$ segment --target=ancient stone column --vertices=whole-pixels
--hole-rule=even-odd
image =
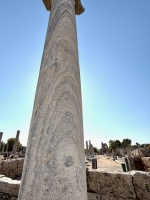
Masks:
[[[6,152],[8,152],[8,144],[6,144]]]
[[[84,154],[83,128],[82,119],[82,110],[81,93],[77,41],[75,12],[78,15],[83,9],[79,0],[44,0],[46,6],[47,4],[47,9],[51,9],[51,13],[46,38],[40,71],[37,87],[32,116],[25,159],[23,172],[19,194],[19,200],[70,200],[87,200],[87,192],[85,171]]]
[[[1,148],[1,143],[3,132],[0,132],[0,146]]]
[[[16,153],[18,145],[19,139],[19,137],[20,131],[18,130],[16,135],[15,142],[13,146],[13,148],[12,152],[15,153]]]
[[[89,156],[89,152],[88,141],[86,141],[86,154],[87,158],[86,156],[87,160]]]

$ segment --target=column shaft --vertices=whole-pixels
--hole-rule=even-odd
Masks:
[[[17,131],[16,138],[15,139],[15,143],[14,143],[12,152],[15,153],[16,153],[18,145],[19,139],[20,131]]]
[[[29,134],[25,160],[19,195],[19,200],[51,200],[87,200],[87,194],[85,170],[84,155],[83,126],[82,121],[82,108],[81,95],[80,78],[78,58],[77,37],[76,32],[75,9],[75,0],[53,0],[47,33],[39,76],[34,104]]]

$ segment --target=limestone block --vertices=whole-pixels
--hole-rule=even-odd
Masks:
[[[15,178],[16,176],[16,169],[11,169],[7,171],[8,174],[6,175],[10,178]]]
[[[133,171],[131,172],[130,172],[133,177],[133,182],[135,190],[137,197],[137,199],[142,200],[150,200],[150,174],[149,172]]]
[[[24,158],[19,158],[18,161],[18,168],[23,168],[24,160]]]
[[[3,161],[0,161],[0,174],[3,168]]]
[[[1,171],[0,174],[5,176],[8,177],[8,170],[4,170],[6,171]]]
[[[144,165],[150,168],[150,157],[141,157],[141,158],[143,165]]]
[[[16,171],[16,177],[23,175],[22,174],[23,168],[17,168]]]
[[[17,168],[17,165],[18,161],[16,160],[9,160],[8,163],[8,170],[15,169]]]
[[[147,172],[150,172],[150,168],[147,168]]]
[[[6,170],[8,170],[8,162],[9,161],[5,160],[3,162],[3,171]]]
[[[110,195],[100,195],[100,200],[133,200],[133,198],[131,199],[128,198],[128,199],[114,196]]]
[[[110,172],[95,170],[89,170],[91,171],[87,171],[87,185],[88,191],[90,191],[103,195],[103,194],[113,196],[115,196],[119,198],[130,199],[135,199],[136,195],[134,191],[134,190],[132,182],[132,176],[130,173],[118,172]]]
[[[0,192],[2,192],[7,194],[11,194],[13,196],[18,196],[19,189],[20,185],[20,181],[14,180],[10,179],[12,178],[3,177],[1,178],[0,179]]]
[[[94,193],[87,193],[88,195],[88,200],[102,200],[100,198],[100,194]]]
[[[139,148],[138,151],[138,155],[141,157],[150,157],[150,149],[148,148]]]

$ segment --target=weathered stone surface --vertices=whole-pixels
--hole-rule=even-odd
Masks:
[[[88,200],[102,200],[100,198],[100,194],[93,193],[89,193],[88,191],[87,195],[88,193]]]
[[[15,153],[17,152],[17,150],[19,138],[20,131],[18,130],[16,135],[15,142],[14,143],[12,152]]]
[[[11,200],[17,200],[19,198],[12,197]]]
[[[7,161],[8,165],[8,170],[15,169],[17,168],[18,160],[9,160]]]
[[[20,158],[18,160],[17,158],[18,164],[17,168],[18,167],[19,168],[23,168],[24,160],[25,159]]]
[[[150,200],[150,173],[146,172],[135,171],[131,171],[131,175],[133,176],[133,182],[137,198],[137,199],[142,200]]]
[[[139,148],[137,149],[138,153],[139,156],[142,157],[150,157],[150,148],[146,147],[144,148]]]
[[[0,192],[12,195],[17,197],[18,195],[20,185],[20,181],[13,180],[11,179],[6,177],[2,177],[1,179],[0,177]]]
[[[133,198],[131,199],[128,198],[128,199],[115,196],[111,195],[100,195],[100,200],[133,200]]]
[[[0,161],[0,171],[2,171],[3,167],[3,161]]]
[[[146,167],[150,168],[150,157],[141,157],[141,158],[143,165],[148,166]]]
[[[20,200],[28,199],[45,200],[49,199],[74,200],[86,200],[87,196],[86,177],[85,173],[84,152],[83,130],[82,117],[82,106],[81,97],[80,76],[78,58],[75,11],[75,0],[53,0],[52,3],[51,12],[43,54],[38,82],[30,128],[26,153],[19,195]]]
[[[109,172],[94,170],[89,170],[91,171],[87,171],[87,187],[88,191],[92,191],[94,192],[102,195],[103,194],[112,196],[120,198],[129,199],[134,199],[136,196],[132,182],[132,175],[128,173],[114,172]]]
[[[23,175],[22,174],[23,168],[17,168],[15,172],[16,177]]]
[[[2,166],[3,166],[2,170],[8,170],[8,161],[6,160],[2,161],[1,160],[0,162],[2,162]]]
[[[23,167],[24,158],[18,158],[20,159],[4,160],[0,161],[0,174],[7,176],[5,177],[16,178],[14,177],[20,176],[22,175]]]

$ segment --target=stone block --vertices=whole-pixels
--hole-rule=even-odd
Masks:
[[[5,176],[8,177],[8,170],[4,171],[1,171],[0,174]]]
[[[18,196],[19,189],[20,185],[20,181],[12,180],[11,178],[3,177],[1,178],[0,179],[0,192],[12,195],[13,196]]]
[[[9,161],[5,160],[3,162],[3,171],[9,170],[8,169],[8,162]]]
[[[137,197],[137,199],[142,200],[150,200],[150,174],[149,172],[133,171],[131,172],[130,172],[133,177],[133,182],[135,190]]]
[[[102,200],[100,198],[100,194],[94,193],[87,193],[88,197],[88,200]]]
[[[100,200],[133,200],[133,198],[131,199],[128,198],[128,199],[123,198],[110,195],[100,195]],[[135,198],[135,200],[136,200],[136,199]]]
[[[18,168],[23,168],[24,160],[24,158],[19,158],[18,161]]]
[[[143,165],[144,165],[150,168],[150,157],[141,157],[141,158]]]
[[[3,169],[3,161],[0,161],[0,174]]]
[[[110,196],[115,196],[119,198],[130,199],[135,199],[136,196],[132,182],[132,176],[130,173],[118,172],[110,172],[94,170],[89,170],[91,171],[87,171],[87,187],[89,192],[91,191],[102,195],[104,194]]]
[[[22,174],[23,168],[17,168],[16,171],[16,177],[23,175]]]
[[[18,161],[16,160],[9,160],[8,163],[8,170],[15,169],[17,168],[17,165]]]
[[[12,169],[7,171],[8,175],[6,175],[10,178],[15,178],[16,176],[16,169]]]
[[[139,148],[138,151],[138,155],[141,157],[150,157],[150,149],[148,148]]]

